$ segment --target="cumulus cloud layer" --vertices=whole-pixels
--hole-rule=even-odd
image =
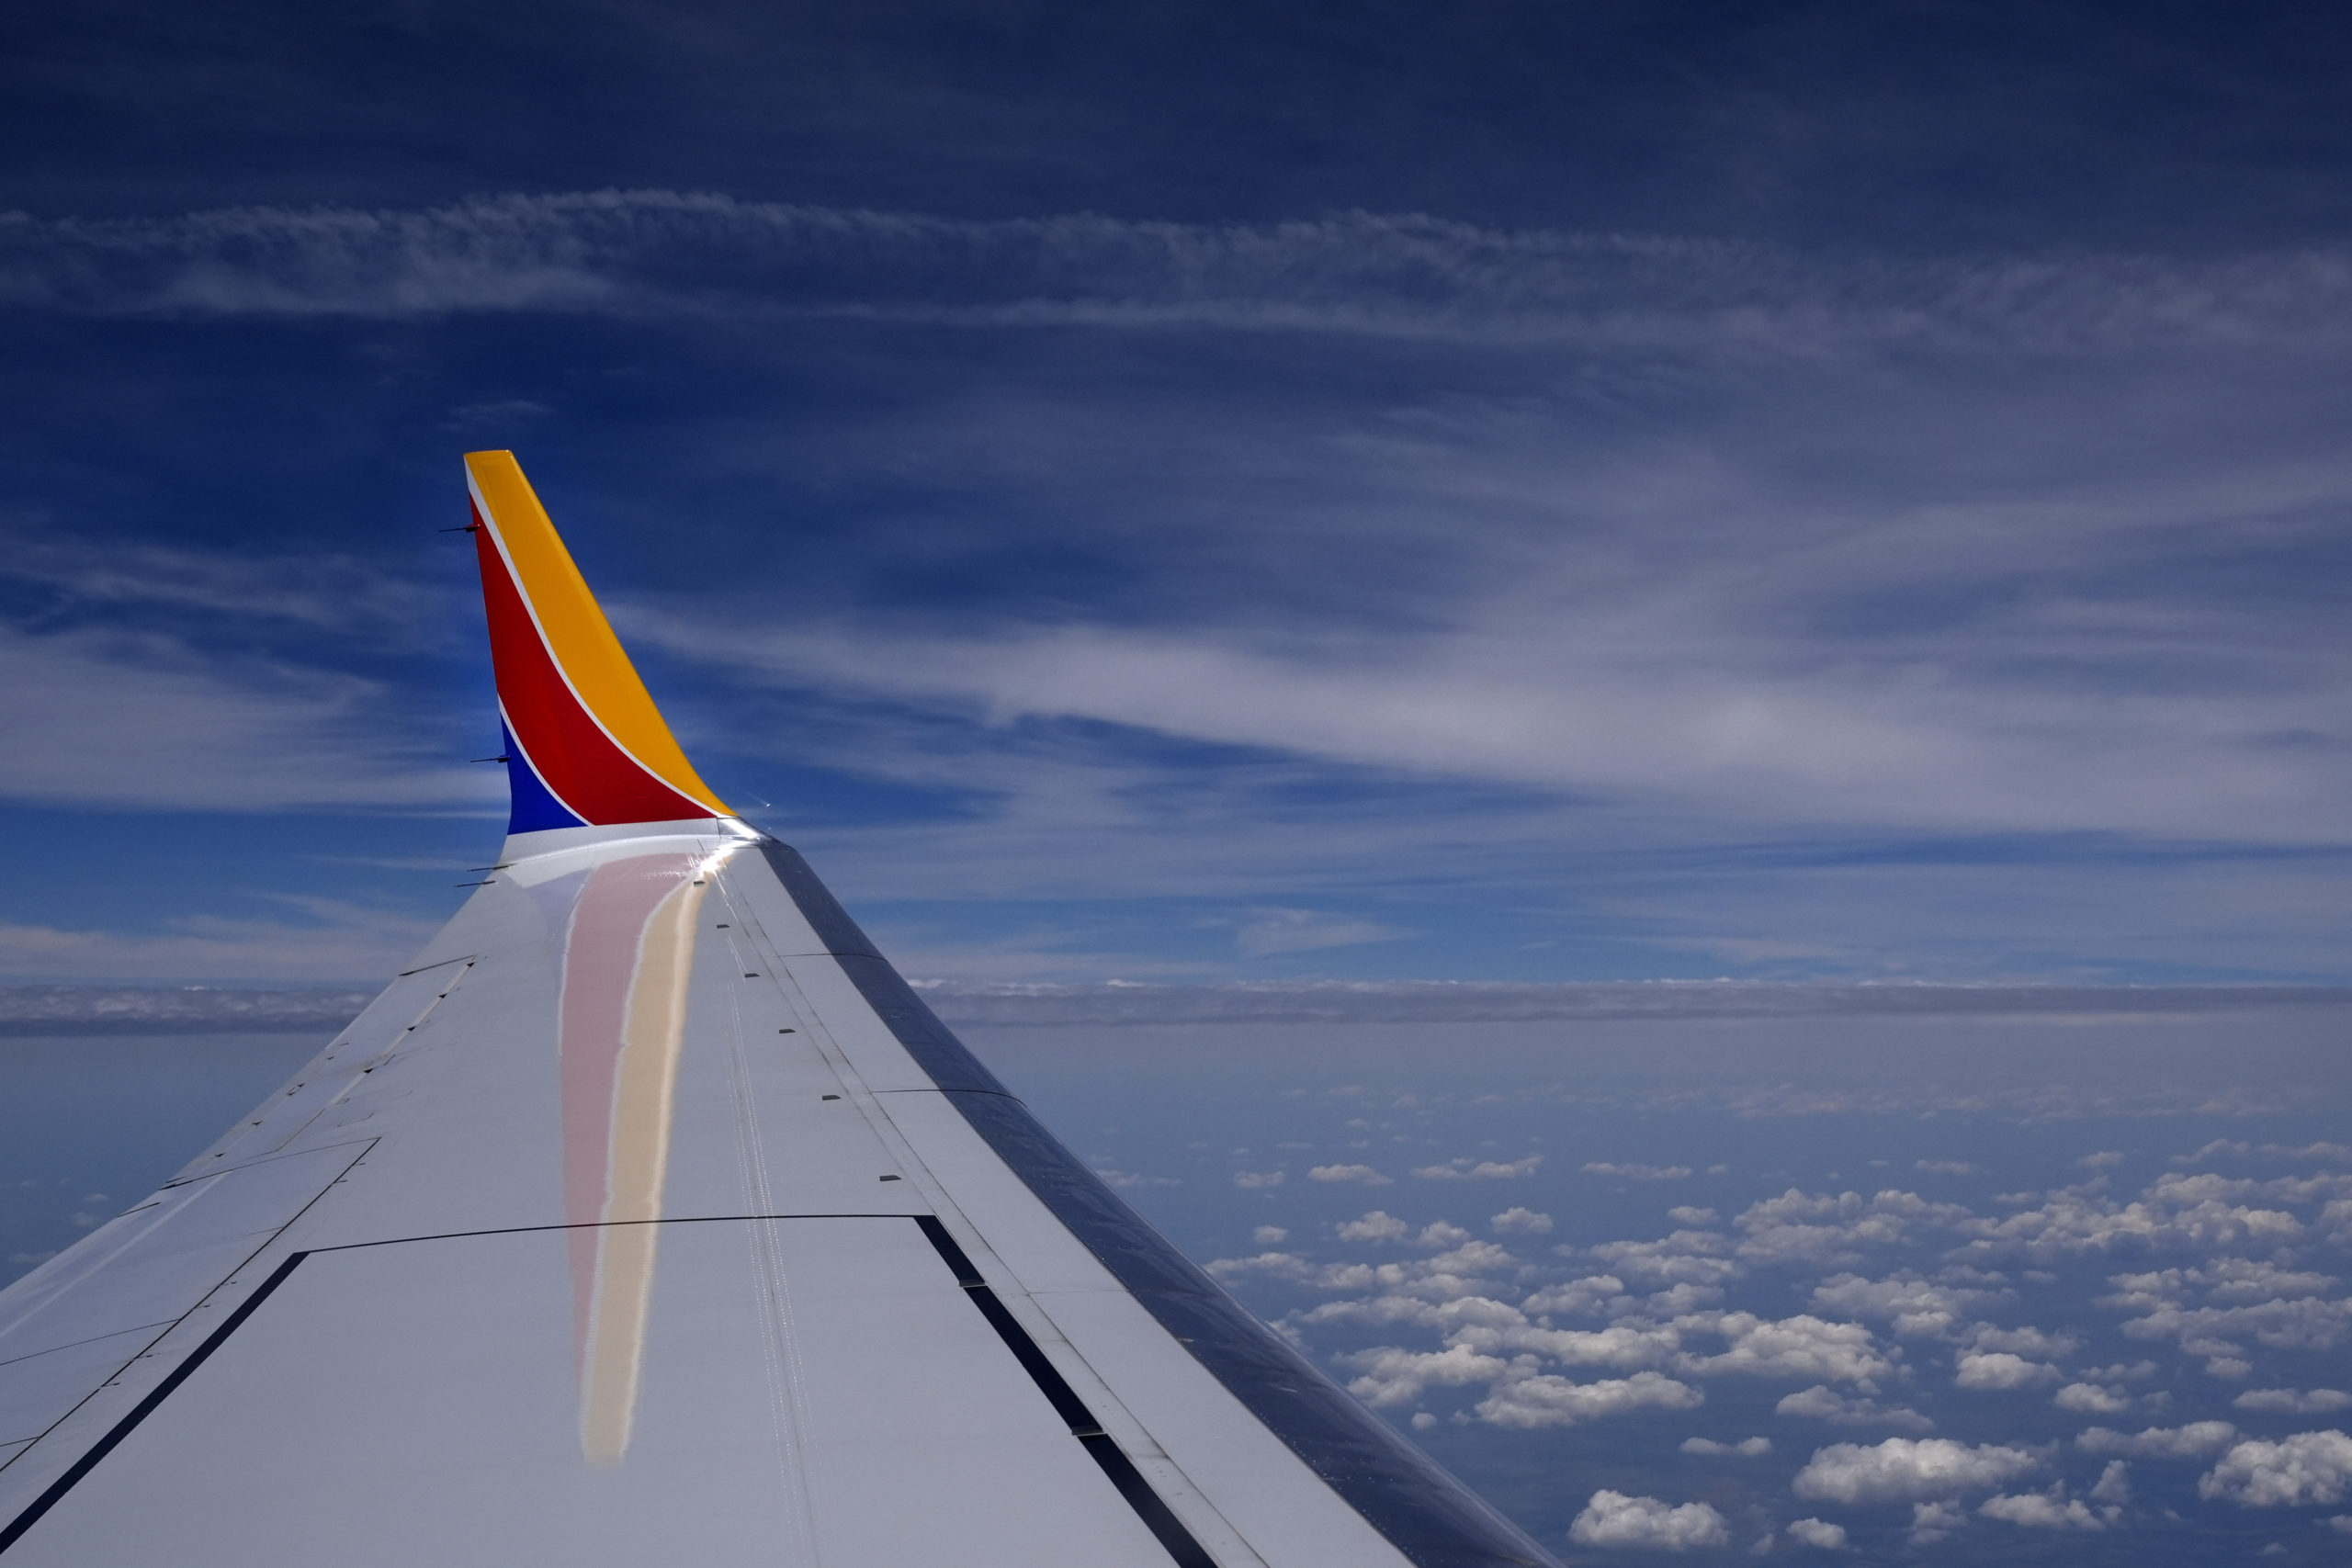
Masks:
[[[1852,1504],[1886,1502],[1939,1495],[1996,1485],[2036,1469],[2041,1461],[2027,1450],[1999,1445],[1969,1445],[1951,1439],[1891,1438],[1876,1445],[1838,1444],[1817,1450],[1791,1484],[1798,1495],[1810,1499]]]
[[[1875,1398],[1841,1393],[1821,1383],[1784,1396],[1774,1406],[1777,1415],[1820,1420],[1841,1426],[1879,1427],[1909,1432],[1933,1431],[1935,1422],[1914,1409],[1899,1404],[1883,1404]]]
[[[938,1011],[963,1023],[1020,1027],[1177,1023],[1492,1022],[1620,1019],[1864,1017],[2043,1017],[2223,1012],[2255,1007],[2341,1007],[2352,1002],[2352,990],[2316,987],[2174,987],[2149,988],[1912,983],[1852,985],[1730,981],[1546,984],[1473,981],[1263,980],[1209,985],[932,982],[923,987]]]
[[[2151,1427],[2134,1435],[2098,1427],[2087,1428],[2075,1439],[2084,1452],[2098,1454],[2125,1454],[2143,1457],[2196,1458],[2227,1446],[2237,1435],[2234,1426],[2225,1421],[2200,1421],[2173,1428]]]
[[[1697,1456],[1722,1456],[1758,1457],[1773,1451],[1770,1438],[1758,1436],[1730,1443],[1697,1437],[1687,1438],[1679,1445],[1681,1452]]]
[[[2352,992],[2322,987],[2175,987],[2142,991],[2099,988],[1910,985],[1841,986],[1755,982],[1556,983],[1240,981],[1213,984],[917,984],[936,1012],[957,1026],[1019,1027],[1340,1022],[1518,1022],[1614,1018],[1690,1019],[1830,1016],[1978,1016],[2219,1011],[2254,1007],[2352,1006]],[[1877,1283],[1843,1272],[1816,1290],[1815,1301],[1842,1314],[1889,1320],[1898,1335],[1932,1332],[1999,1294],[1899,1277]],[[0,1028],[20,1014],[63,1029],[119,1019],[142,992],[119,987],[51,986],[0,989]],[[1394,1179],[1361,1161],[1336,1161],[1309,1168],[1311,1180],[1380,1185]],[[242,1004],[260,1013],[296,1005],[289,993],[245,989]],[[50,942],[119,942],[119,933],[55,931]],[[173,1007],[220,1007],[229,992],[190,993]],[[1713,1212],[1677,1209],[1695,1226],[1714,1223]],[[1637,1173],[1663,1177],[1686,1168],[1646,1167]],[[1740,1087],[1760,1111],[1770,1100]],[[141,962],[169,965],[175,959],[141,955]],[[1601,1174],[1637,1175],[1631,1168],[1611,1167]],[[1758,1252],[1775,1245],[1770,1239],[1750,1244]]]
[[[2103,1530],[2108,1523],[2081,1501],[2048,1492],[1997,1495],[1985,1499],[1976,1509],[1983,1516],[2028,1529]]]
[[[2323,1414],[2352,1408],[2352,1394],[2341,1390],[2316,1388],[2306,1391],[2287,1388],[2247,1390],[2235,1397],[2233,1403],[2239,1410],[2289,1414]]]
[[[2338,1429],[2298,1433],[2277,1441],[2249,1440],[2233,1447],[2199,1483],[2199,1496],[2225,1499],[2250,1507],[2339,1504],[2352,1489],[2352,1438]]]
[[[1686,1410],[1704,1403],[1701,1390],[1654,1372],[1642,1371],[1628,1378],[1579,1384],[1556,1376],[1542,1375],[1504,1382],[1476,1408],[1479,1418],[1498,1427],[1523,1428],[1560,1426],[1644,1409]]]
[[[373,999],[373,992],[345,989],[226,989],[195,987],[0,987],[0,1035],[119,1034],[281,1032],[334,1033]]]
[[[1844,1527],[1836,1523],[1808,1517],[1791,1521],[1785,1528],[1785,1533],[1790,1540],[1799,1545],[1823,1550],[1840,1551],[1848,1548],[1847,1531]]]
[[[1519,1204],[1494,1215],[1481,1235],[1419,1208],[1477,1196],[1441,1183],[1398,1185],[1387,1207],[1321,1227],[1349,1261],[1284,1252],[1216,1265],[1249,1292],[1279,1280],[1297,1303],[1279,1320],[1300,1344],[1320,1348],[1358,1396],[1419,1432],[1483,1427],[1492,1441],[1595,1459],[1672,1438],[1683,1462],[1795,1505],[1863,1510],[1852,1518],[1758,1519],[1755,1551],[1884,1551],[1964,1538],[1978,1555],[2015,1552],[2028,1534],[2091,1556],[2146,1541],[2165,1514],[2201,1509],[2205,1527],[2267,1509],[2338,1507],[2352,1490],[2352,1442],[2333,1429],[2287,1432],[2282,1420],[2352,1405],[2340,1390],[2286,1384],[2267,1369],[2327,1366],[2343,1266],[2323,1227],[2352,1160],[2321,1145],[2246,1143],[2166,1160],[2152,1148],[2093,1162],[2043,1156],[2043,1169],[2076,1186],[2001,1193],[1989,1168],[1954,1201],[1885,1186],[1873,1192],[1774,1181],[1740,1208],[1741,1178],[1677,1149],[1720,1210],[1666,1201],[1681,1191],[1611,1180],[1611,1217],[1591,1214],[1596,1172],[1564,1158],[1531,1181],[1546,1210]],[[1436,1113],[1419,1093],[1383,1097],[1351,1089],[1320,1096],[1345,1118],[1343,1134],[1413,1139]],[[1578,1545],[1637,1545],[1673,1505],[1623,1492],[1589,1514]],[[2086,1217],[2046,1245],[2013,1246],[1998,1234],[2017,1213]],[[2276,1214],[2296,1245],[2253,1252],[2243,1211]],[[1619,1240],[1583,1241],[1634,1212],[1657,1216],[1657,1230]],[[1722,1424],[1753,1400],[1770,1408],[1770,1429],[1746,1437]],[[1556,1117],[1562,1103],[1551,1092],[1528,1098],[1528,1114]],[[2247,1376],[2209,1376],[2225,1353],[2245,1362]],[[1580,1126],[1614,1129],[1613,1099]],[[2169,1122],[2132,1121],[2136,1143]]]
[[[1629,1495],[1606,1489],[1596,1492],[1571,1527],[1570,1539],[1585,1546],[1680,1551],[1725,1545],[1730,1540],[1727,1525],[1721,1514],[1711,1506],[1701,1502],[1671,1506],[1655,1497]]]

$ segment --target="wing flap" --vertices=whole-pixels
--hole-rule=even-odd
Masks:
[[[581,1402],[573,1422],[576,1377],[563,1340],[544,1331],[565,1314],[570,1263],[561,1235],[529,1232],[310,1252],[256,1314],[106,1460],[106,1483],[70,1493],[25,1544],[30,1563],[153,1561],[158,1518],[172,1520],[175,1561],[408,1565],[429,1562],[550,1561],[580,1565],[794,1562],[865,1568],[959,1561],[1089,1567],[1150,1561],[1159,1547],[992,1333],[910,1219],[821,1219],[668,1225],[640,1383],[625,1412]],[[269,1412],[302,1409],[323,1393],[359,1419],[328,1446]]]

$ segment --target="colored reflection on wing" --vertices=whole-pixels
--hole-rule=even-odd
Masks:
[[[700,907],[714,859],[691,852],[666,852],[610,861],[590,872],[574,902],[565,946],[560,1040],[565,1200],[572,1276],[582,1447],[591,1464],[617,1463],[629,1442],[659,1239],[662,1201],[668,1158],[673,1101]]]

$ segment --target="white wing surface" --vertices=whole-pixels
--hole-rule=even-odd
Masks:
[[[0,1295],[0,1565],[556,1563],[907,1567],[910,1564],[1350,1568],[1549,1563],[1544,1551],[1353,1401],[1164,1241],[1046,1131],[932,1015],[792,851],[733,818],[679,754],[510,457],[469,457],[516,810],[502,863],[412,965],[300,1076],[143,1201]]]

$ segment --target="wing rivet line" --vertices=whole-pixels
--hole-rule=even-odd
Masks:
[[[1181,1568],[1218,1568],[1215,1560],[1195,1539],[1099,1422],[1035,1341],[981,1277],[963,1249],[935,1216],[919,1214],[914,1220],[967,1294],[1126,1503]]]

